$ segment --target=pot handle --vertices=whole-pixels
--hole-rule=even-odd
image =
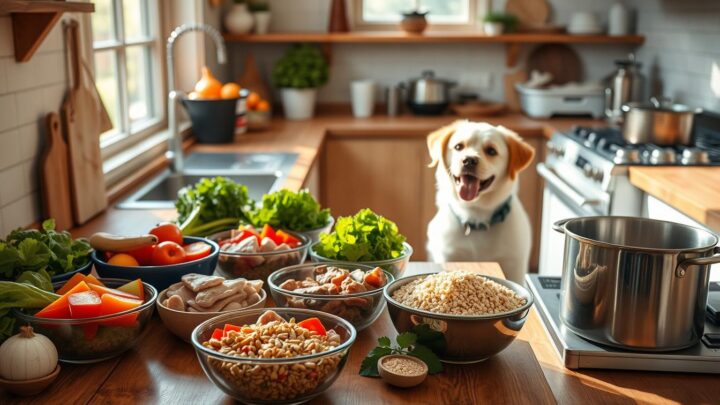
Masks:
[[[698,266],[716,264],[720,263],[720,247],[716,246],[713,251],[713,256],[695,258],[687,259],[679,264],[676,270],[676,276],[680,278],[684,277],[686,274],[689,266]]]
[[[573,218],[568,218],[566,219],[560,220],[556,222],[552,225],[552,229],[557,232],[565,234],[565,229],[564,225]]]

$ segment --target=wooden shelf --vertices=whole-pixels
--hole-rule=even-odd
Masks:
[[[523,44],[557,43],[570,44],[610,44],[635,46],[642,45],[646,37],[639,35],[616,36],[600,35],[575,35],[555,33],[518,33],[495,36],[489,36],[482,33],[470,32],[430,32],[420,35],[395,32],[361,32],[339,33],[273,33],[260,35],[242,34],[223,34],[225,42],[250,43],[288,43],[295,42],[318,43],[323,44],[323,51],[329,59],[331,55],[330,44],[339,43],[405,44],[452,43],[498,43],[507,45],[506,64],[510,68],[516,65]]]
[[[57,0],[53,1],[31,0],[0,0],[0,15],[10,15],[12,24],[15,58],[17,62],[25,62],[29,60],[64,12],[94,12],[94,4],[92,3]]]

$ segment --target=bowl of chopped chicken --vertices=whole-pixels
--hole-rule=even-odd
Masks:
[[[226,312],[244,309],[263,308],[267,297],[261,280],[248,280],[241,278],[228,280],[222,277],[214,275],[191,274],[183,275],[182,281],[174,284],[160,293],[156,304],[159,315],[165,326],[174,334],[185,341],[190,342],[192,330],[202,322]]]
[[[327,263],[309,263],[287,267],[276,271],[268,277],[268,285],[273,299],[277,306],[317,310],[339,316],[353,324],[358,331],[369,326],[378,318],[385,306],[385,300],[382,293],[383,287],[394,280],[392,274],[380,268],[350,263],[336,262]]]

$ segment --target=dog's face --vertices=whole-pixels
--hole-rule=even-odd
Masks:
[[[500,186],[516,180],[517,173],[529,165],[534,155],[534,149],[527,144],[515,133],[503,127],[482,123],[475,123],[467,121],[458,121],[429,135],[428,145],[433,162],[430,166],[439,165],[446,171],[458,199],[468,202],[476,201],[481,195],[491,193]]]

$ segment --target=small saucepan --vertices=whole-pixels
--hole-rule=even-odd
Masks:
[[[695,115],[703,111],[698,108],[694,108],[681,104],[673,103],[669,100],[652,98],[650,103],[641,102],[629,103],[622,106],[622,110],[625,116],[624,121],[623,135],[626,141],[632,144],[640,144],[651,143],[662,146],[669,145],[691,145],[691,131]]]

